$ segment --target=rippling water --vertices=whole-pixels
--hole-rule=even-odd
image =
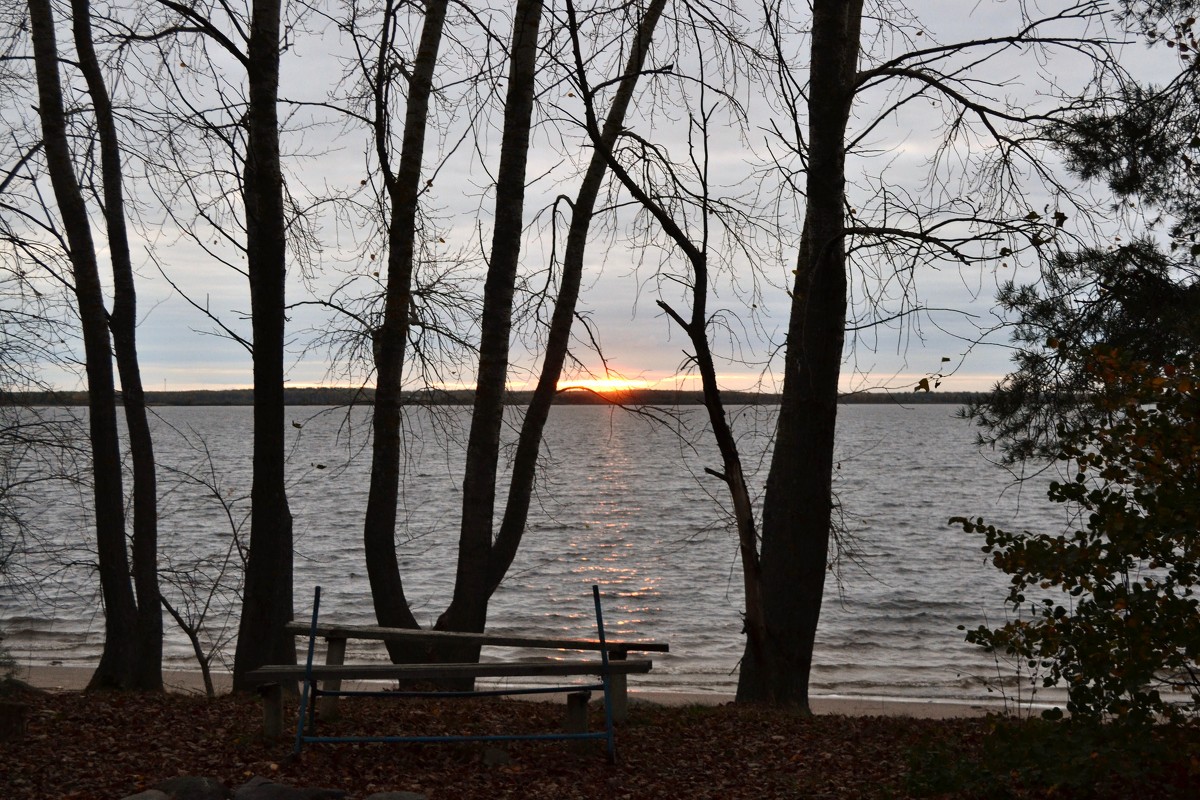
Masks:
[[[656,658],[653,672],[637,680],[639,687],[683,691],[733,692],[741,650],[741,587],[736,542],[721,510],[722,486],[702,470],[718,464],[699,409],[685,409],[665,424],[597,406],[558,406],[551,413],[539,486],[521,552],[491,605],[488,627],[585,636],[594,634],[589,585],[601,584],[611,636],[669,640],[672,653]],[[946,526],[952,514],[982,515],[1004,525],[1057,530],[1065,519],[1044,497],[1043,479],[1019,486],[974,450],[971,427],[946,406],[848,405],[839,409],[837,490],[847,536],[839,569],[829,576],[813,674],[815,694],[908,696],[976,700],[988,698],[981,681],[1012,676],[1011,668],[965,644],[958,626],[1002,619],[1005,578],[988,565],[978,540]],[[313,585],[323,585],[322,615],[350,622],[373,623],[360,539],[369,465],[367,412],[291,408],[290,496],[296,529],[295,603],[298,616],[306,615]],[[208,488],[167,469],[161,471],[163,562],[182,570],[205,558],[220,560],[230,545],[230,530],[248,511],[251,409],[242,407],[158,408],[158,462],[204,479]],[[103,626],[86,551],[86,502],[65,488],[29,511],[54,540],[54,555],[32,557],[24,566],[38,574],[38,596],[6,590],[0,598],[0,623],[12,654],[23,664],[92,665],[98,657]],[[419,620],[431,623],[446,606],[452,585],[467,408],[411,411],[398,544],[406,592]],[[733,413],[748,465],[760,467],[752,485],[760,490],[767,474],[761,450],[774,419],[772,410],[745,407]],[[189,645],[168,620],[167,664],[178,669],[194,665]],[[210,617],[215,637],[229,640],[234,631],[218,597]],[[184,439],[205,442],[212,461]],[[224,495],[230,514],[214,498],[213,485]]]

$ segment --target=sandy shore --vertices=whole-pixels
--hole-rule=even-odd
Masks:
[[[902,716],[931,719],[982,716],[990,712],[1000,712],[1004,709],[998,705],[961,703],[910,698],[858,697],[815,697],[811,702],[814,713],[854,716]],[[59,691],[78,691],[84,689],[92,671],[79,667],[18,667],[16,677],[38,688]],[[663,705],[719,705],[733,701],[732,695],[714,693],[699,693],[638,691],[631,686],[630,702],[645,702]],[[186,671],[169,671],[164,673],[164,680],[169,690],[183,692],[199,693],[204,690],[200,672]],[[219,673],[212,676],[217,692],[228,692],[232,683],[228,673]]]

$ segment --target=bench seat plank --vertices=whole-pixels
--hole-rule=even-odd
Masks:
[[[374,664],[328,665],[314,664],[311,669],[311,677],[316,680],[378,680],[399,679],[432,680],[465,677],[529,677],[585,675],[601,675],[604,669],[602,661],[536,661],[427,664]],[[301,680],[306,674],[304,665],[268,665],[252,671],[247,676],[253,683],[263,683],[281,680]],[[646,673],[652,669],[652,662],[644,659],[610,660],[608,667],[610,674]]]
[[[405,641],[428,644],[449,643],[476,644],[487,646],[584,650],[601,650],[599,640],[540,637],[513,633],[488,632],[478,633],[420,630],[374,626],[332,625],[317,625],[316,635],[329,639],[359,639],[389,641]],[[606,641],[605,648],[610,652],[669,652],[669,644],[665,642]],[[286,630],[295,635],[309,635],[311,625],[293,622],[286,625]]]

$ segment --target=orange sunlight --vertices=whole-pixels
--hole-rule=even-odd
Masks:
[[[601,394],[618,394],[632,390],[653,388],[654,382],[642,379],[628,379],[617,377],[611,377],[600,379],[587,379],[562,381],[558,385],[559,391],[571,389],[578,389],[589,390]]]

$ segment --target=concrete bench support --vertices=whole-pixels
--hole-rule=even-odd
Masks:
[[[588,705],[591,693],[587,691],[580,692],[573,692],[567,695],[567,711],[565,729],[565,733],[588,733]],[[576,752],[584,752],[589,742],[584,741],[575,741],[572,749]]]
[[[339,637],[332,637],[327,639],[327,650],[326,663],[330,665],[340,665],[344,663],[347,639]],[[325,720],[329,721],[339,718],[338,696],[322,696],[317,705],[317,711]],[[341,679],[337,677],[324,680],[322,688],[327,691],[335,692],[341,689]]]
[[[283,736],[283,695],[282,686],[278,683],[267,683],[258,687],[257,691],[263,699],[263,734],[266,739],[277,739]]]

